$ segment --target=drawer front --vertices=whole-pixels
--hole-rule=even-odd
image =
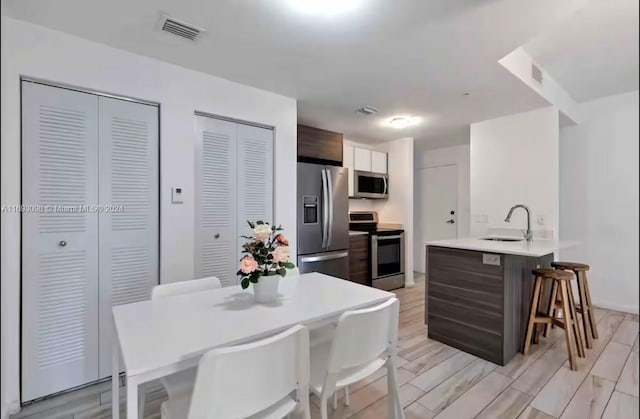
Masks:
[[[428,254],[428,279],[429,283],[438,283],[466,290],[489,294],[502,296],[503,292],[503,274],[502,265],[505,261],[501,260],[501,266],[487,265],[482,262],[482,252],[466,251],[430,247]]]
[[[428,336],[431,338],[500,365],[504,365],[502,343],[502,337],[498,335],[448,319],[429,314],[428,319]]]
[[[359,236],[351,236],[349,239],[350,267],[350,281],[366,285],[370,285],[368,259],[369,255],[368,242],[368,236],[364,235]]]
[[[449,319],[456,322],[501,336],[503,332],[504,327],[501,313],[489,311],[470,306],[461,300],[448,297],[442,299],[429,294],[428,299],[428,305],[429,314],[433,314],[439,317]]]
[[[472,309],[489,312],[502,317],[503,311],[503,295],[496,292],[493,293],[482,291],[471,290],[436,282],[429,282],[428,296],[437,298],[442,300],[449,301],[466,306]]]

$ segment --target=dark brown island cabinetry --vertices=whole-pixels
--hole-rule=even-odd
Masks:
[[[368,235],[362,235],[350,236],[349,241],[349,277],[350,281],[364,285],[371,285],[371,282],[369,272],[369,264],[368,260],[369,256],[369,250]]]
[[[537,267],[550,267],[553,254],[537,257],[489,253],[477,251],[431,246],[427,246],[426,254],[427,268],[426,301],[426,320],[429,337],[500,365],[505,365],[522,349],[533,289],[534,281],[531,271]]]
[[[302,125],[298,125],[297,130],[297,154],[299,162],[316,163],[342,166],[343,160],[343,134],[317,128]]]

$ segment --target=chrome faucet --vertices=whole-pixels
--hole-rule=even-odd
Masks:
[[[517,204],[512,207],[509,211],[507,216],[504,221],[506,222],[510,222],[513,213],[515,209],[520,208],[524,209],[527,214],[527,230],[523,231],[524,237],[526,241],[531,242],[533,237],[533,234],[531,230],[531,213],[529,207],[525,205],[521,204]]]

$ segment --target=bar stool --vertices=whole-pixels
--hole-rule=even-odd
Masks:
[[[527,355],[529,350],[533,333],[538,324],[554,324],[564,329],[570,367],[573,371],[577,370],[576,347],[578,356],[584,357],[584,348],[582,348],[582,340],[580,336],[580,330],[576,321],[577,315],[575,309],[575,305],[570,292],[571,286],[569,281],[575,278],[573,274],[566,271],[547,268],[541,268],[532,270],[532,273],[535,277],[535,282],[529,318],[524,345],[523,354]],[[540,309],[543,284],[544,280],[553,280],[552,293],[555,287],[557,295],[559,290],[559,300],[563,313],[563,319],[555,318],[555,311],[543,313]],[[557,296],[551,295],[550,301],[550,305],[555,306],[554,302]]]
[[[580,306],[576,306],[576,311],[582,314],[582,320],[585,340],[587,349],[592,348],[592,339],[598,339],[597,327],[592,305],[586,272],[591,268],[586,264],[571,262],[552,262],[551,266],[560,270],[571,271],[576,275],[580,302]]]

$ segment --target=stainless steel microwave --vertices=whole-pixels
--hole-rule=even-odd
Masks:
[[[387,199],[389,191],[388,176],[387,174],[359,171],[354,171],[354,198]]]

